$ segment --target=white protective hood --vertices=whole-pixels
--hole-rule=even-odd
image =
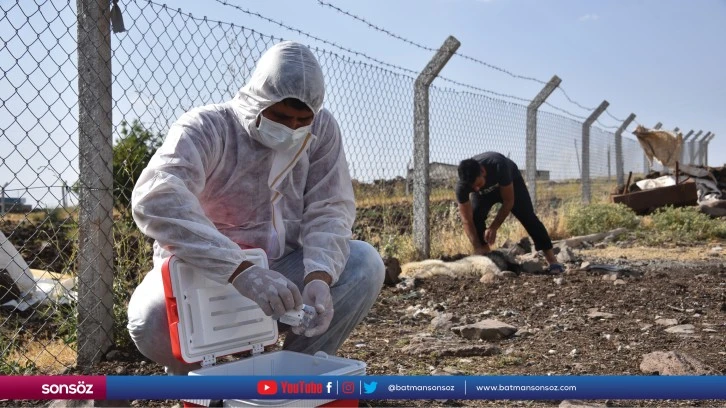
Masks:
[[[271,260],[277,259],[302,245],[306,273],[318,270],[329,272],[335,282],[347,261],[355,209],[352,187],[338,125],[331,113],[323,109],[324,83],[321,68],[311,51],[303,44],[284,42],[271,47],[260,59],[249,81],[232,100],[226,103],[201,107],[184,114],[170,129],[166,139],[138,180],[132,196],[133,216],[142,232],[155,239],[154,252],[155,267],[159,267],[163,258],[173,254],[203,269],[209,277],[223,284],[245,258],[240,248],[255,247],[264,249]],[[286,151],[275,151],[258,142],[256,120],[262,110],[286,98],[296,98],[307,104],[315,114],[310,134]]]

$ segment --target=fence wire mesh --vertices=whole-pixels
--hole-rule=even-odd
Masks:
[[[62,373],[77,362],[80,353],[99,353],[76,329],[85,323],[97,328],[121,347],[131,344],[125,329],[127,302],[133,290],[151,266],[151,243],[135,226],[129,209],[133,184],[173,123],[183,112],[197,106],[229,100],[246,81],[263,51],[282,39],[233,24],[200,18],[152,1],[129,1],[124,4],[124,17],[131,28],[122,35],[111,35],[111,125],[113,158],[81,156],[104,150],[103,146],[85,145],[79,138],[79,112],[92,107],[80,105],[76,2],[18,1],[0,4],[0,34],[4,43],[0,50],[0,159],[1,190],[0,199],[0,241],[9,259],[0,271],[0,373]],[[357,56],[342,55],[310,44],[321,64],[326,80],[326,106],[339,120],[356,196],[357,214],[353,237],[371,242],[384,257],[395,255],[405,260],[414,255],[412,240],[413,101],[415,77],[410,74]],[[453,192],[458,161],[485,151],[500,151],[526,170],[526,106],[473,91],[474,87],[448,87],[459,82],[437,81],[430,91],[430,193],[432,234],[436,234],[432,256],[452,255],[469,249],[459,226]],[[537,166],[538,206],[543,211],[580,198],[582,121],[546,111],[538,112]],[[615,179],[614,133],[593,126],[591,136],[591,175],[596,193],[604,195]],[[626,135],[623,140],[624,172],[643,173],[643,154],[637,142]],[[106,208],[101,194],[110,189],[97,169],[110,168],[113,179],[113,209]],[[112,234],[104,236],[95,223],[99,214],[109,214],[104,222],[113,222]],[[105,275],[93,276],[94,267],[113,266],[113,283]],[[98,253],[78,255],[89,242],[78,235],[90,238]],[[81,202],[96,202],[92,208],[83,208]],[[79,324],[78,315],[92,316]],[[683,154],[691,158],[692,145]],[[110,311],[109,296],[113,296],[114,306]],[[81,162],[95,164],[81,169]]]
[[[0,304],[4,305],[0,317],[0,373],[58,373],[75,363],[75,317],[73,304],[75,300],[72,277],[75,273],[77,230],[76,208],[78,201],[77,190],[72,187],[79,178],[77,132],[77,88],[75,10],[68,2],[3,2],[0,6],[0,35],[2,42],[0,49],[0,134],[0,185],[0,246]],[[39,208],[48,208],[48,211],[34,211]]]

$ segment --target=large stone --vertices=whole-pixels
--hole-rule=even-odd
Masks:
[[[597,320],[609,319],[615,317],[615,315],[610,313],[605,312],[601,312],[596,309],[589,309],[588,318],[589,318]]]
[[[462,326],[453,327],[451,330],[463,337],[470,340],[483,340],[494,341],[508,338],[515,334],[518,328],[506,323],[491,319],[486,319],[476,323]]]
[[[501,350],[497,346],[486,343],[474,344],[464,343],[460,340],[448,339],[441,339],[433,337],[420,337],[418,336],[411,339],[410,343],[402,348],[401,352],[410,355],[416,356],[457,357],[490,356],[500,354]]]
[[[576,257],[573,250],[569,247],[563,244],[560,251],[557,255],[556,257],[558,262],[561,263],[572,263],[576,262]]]
[[[667,352],[657,351],[644,355],[640,365],[640,370],[644,373],[648,374],[671,375],[702,375],[713,374],[714,370],[693,357],[678,351],[671,351]]]
[[[554,242],[560,246],[563,244],[573,248],[579,248],[588,247],[589,243],[594,242],[598,242],[604,239],[609,236],[613,236],[611,240],[622,234],[626,233],[628,230],[625,228],[620,228],[607,232],[599,233],[583,236],[573,237],[560,241]]]
[[[606,404],[602,404],[590,403],[585,401],[579,400],[564,400],[560,403],[559,408],[604,408],[608,406]]]
[[[460,320],[450,313],[440,313],[432,319],[430,326],[433,331],[442,330],[448,331],[454,324],[458,324],[459,321]]]
[[[655,322],[656,324],[664,326],[674,326],[678,324],[678,320],[676,319],[657,319]]]
[[[693,334],[695,330],[694,326],[690,324],[683,324],[685,325],[680,325],[668,327],[668,328],[664,330],[669,333],[678,334]]]

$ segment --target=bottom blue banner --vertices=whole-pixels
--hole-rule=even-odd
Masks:
[[[591,399],[726,399],[726,376],[345,376],[341,377],[325,376],[110,376],[106,378],[106,399],[314,399],[318,400],[355,399],[471,399],[544,400]]]

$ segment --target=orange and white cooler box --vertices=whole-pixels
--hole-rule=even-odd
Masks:
[[[288,375],[293,376],[320,375],[333,376],[366,375],[366,365],[361,361],[332,356],[322,352],[311,355],[284,350],[264,353],[264,346],[275,344],[278,339],[277,322],[263,312],[255,302],[241,295],[231,284],[221,285],[206,278],[191,265],[172,256],[163,263],[162,272],[173,352],[176,358],[188,363],[201,362],[202,368],[192,371],[188,375],[244,375],[265,376]],[[276,406],[303,407],[331,406],[344,407],[358,406],[358,400],[289,400],[252,399],[248,400],[223,400],[223,407],[272,407]],[[266,268],[268,264],[267,256],[262,249],[245,249],[249,261]],[[251,351],[252,356],[235,361],[216,364],[216,358],[246,351]],[[211,400],[185,401],[185,406],[209,406]]]

